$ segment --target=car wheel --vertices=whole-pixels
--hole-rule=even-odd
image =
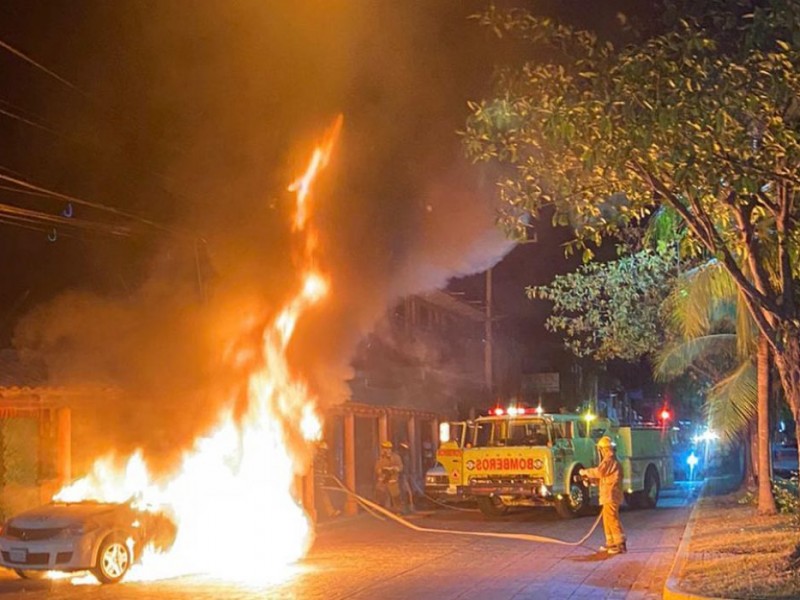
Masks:
[[[508,512],[508,506],[506,506],[500,498],[488,496],[481,496],[477,498],[478,509],[486,516],[492,518],[503,516]]]
[[[106,538],[101,544],[98,552],[96,566],[91,570],[95,577],[102,583],[115,583],[120,581],[127,572],[132,561],[132,556],[130,550],[121,536],[111,535]]]
[[[46,571],[36,570],[32,570],[14,569],[14,571],[20,578],[32,580],[37,580],[42,579],[46,576]]]

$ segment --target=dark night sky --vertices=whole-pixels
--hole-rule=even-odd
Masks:
[[[121,209],[168,227],[167,232],[75,204],[73,217],[129,225],[136,233],[126,239],[68,229],[33,231],[0,224],[0,345],[8,345],[14,336],[72,362],[50,367],[77,378],[98,370],[112,379],[137,374],[137,383],[149,391],[165,370],[174,381],[176,398],[192,383],[199,389],[210,368],[197,366],[203,343],[193,339],[207,317],[191,308],[200,303],[197,264],[212,307],[230,310],[232,297],[280,300],[293,280],[287,228],[287,183],[303,168],[312,140],[340,111],[345,117],[344,134],[317,215],[333,281],[339,286],[325,312],[298,333],[298,347],[311,357],[309,372],[322,365],[316,381],[342,380],[344,372],[331,376],[329,362],[343,369],[355,342],[396,297],[444,284],[449,277],[482,270],[508,250],[491,225],[494,192],[491,170],[467,165],[457,134],[467,114],[466,101],[488,95],[494,66],[520,59],[519,48],[499,41],[465,18],[486,5],[482,0],[440,0],[421,2],[219,0],[201,3],[184,0],[0,0],[0,40],[21,50],[74,85],[75,90],[0,49],[0,107],[45,126],[37,128],[0,115],[0,174],[19,176],[47,188]],[[566,238],[543,223],[538,234],[540,242],[516,248],[496,270],[497,309],[529,327],[531,340],[542,335],[543,310],[524,299],[524,285],[543,282],[567,267],[560,244]],[[595,3],[548,0],[530,5],[609,32],[618,26],[617,12],[647,14],[648,3],[632,0]],[[0,202],[56,214],[68,208],[66,202],[0,190]]]
[[[214,168],[230,177],[253,169],[253,161],[260,161],[262,193],[276,195],[286,177],[287,153],[298,137],[310,135],[338,110],[349,120],[370,126],[370,165],[356,173],[366,179],[354,185],[371,195],[419,194],[419,169],[432,179],[457,159],[461,151],[454,133],[463,123],[466,100],[485,95],[494,64],[517,57],[464,18],[483,6],[483,2],[438,1],[424,3],[314,2],[244,2],[191,4],[178,0],[164,2],[83,0],[76,2],[5,0],[0,1],[0,37],[74,83],[82,92],[72,90],[5,52],[0,52],[0,100],[22,109],[57,132],[51,133],[0,117],[0,167],[10,169],[41,185],[200,232],[221,212],[199,196],[208,187],[197,181]],[[56,242],[49,242],[46,234],[5,226],[0,227],[0,278],[0,335],[8,339],[15,316],[63,289],[78,286],[118,293],[135,286],[160,246],[158,236],[144,235],[131,241],[60,231]],[[528,310],[504,288],[541,280],[559,265],[560,251],[546,246],[553,236],[544,232],[541,245],[515,250],[513,264],[498,270],[498,299],[508,313]],[[636,2],[610,2],[586,12],[581,1],[532,3],[542,10],[612,28],[617,11],[631,12]],[[0,201],[59,213],[66,205],[0,191]],[[238,147],[243,127],[270,131],[248,147]],[[254,121],[243,125],[235,116],[242,108]],[[395,53],[401,58],[392,63],[374,59]],[[76,216],[103,217],[78,208]],[[192,152],[191,145],[203,143],[203,152]],[[247,19],[261,19],[256,27]]]

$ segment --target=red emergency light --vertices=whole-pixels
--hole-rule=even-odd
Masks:
[[[665,408],[661,411],[660,416],[661,420],[666,421],[670,419],[671,419],[671,412],[667,409]]]
[[[501,416],[505,415],[512,416],[516,416],[528,414],[541,414],[544,412],[539,408],[534,408],[512,407],[505,409],[501,407],[497,407],[490,410],[488,415]]]

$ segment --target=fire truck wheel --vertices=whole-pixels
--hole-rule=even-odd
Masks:
[[[645,508],[655,508],[658,501],[660,490],[660,480],[656,469],[651,464],[647,470],[645,476],[644,488],[641,494],[641,506]]]
[[[477,498],[478,509],[487,517],[494,518],[504,516],[508,511],[509,507],[505,505],[501,499],[489,496],[482,496]]]
[[[589,490],[578,474],[578,469],[576,469],[570,478],[570,491],[569,496],[565,496],[556,501],[555,507],[558,514],[561,518],[573,518],[585,514],[589,507]]]

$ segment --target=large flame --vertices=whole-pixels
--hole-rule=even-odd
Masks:
[[[303,245],[301,287],[265,329],[260,349],[245,348],[247,353],[260,352],[260,367],[248,376],[248,404],[244,415],[223,414],[214,430],[196,441],[192,450],[184,455],[180,468],[171,476],[154,482],[140,453],[133,454],[120,469],[109,458],[97,461],[89,475],[62,489],[53,499],[64,501],[96,500],[114,502],[134,502],[141,507],[167,508],[178,526],[176,542],[167,553],[145,548],[142,562],[134,567],[125,580],[149,580],[200,573],[231,580],[251,582],[274,581],[290,573],[289,565],[305,555],[314,535],[309,518],[295,497],[298,473],[304,468],[297,448],[291,444],[294,439],[309,443],[321,437],[322,425],[316,401],[303,381],[292,375],[285,353],[299,318],[310,307],[322,300],[328,291],[328,282],[315,266],[316,235],[309,223],[309,202],[313,183],[320,170],[327,164],[342,123],[340,115],[313,153],[307,170],[288,189],[296,193],[296,212],[292,226]]]

